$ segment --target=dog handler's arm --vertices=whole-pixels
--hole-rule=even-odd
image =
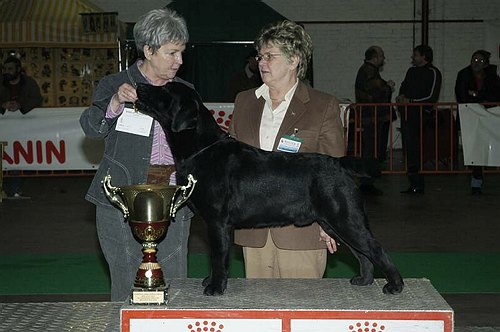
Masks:
[[[80,123],[83,130],[88,138],[97,139],[104,139],[113,128],[113,123],[116,121],[123,110],[125,101],[133,102],[138,99],[135,90],[132,86],[126,83],[117,87],[116,78],[107,76],[102,79],[94,92],[92,105],[83,112],[80,118]]]

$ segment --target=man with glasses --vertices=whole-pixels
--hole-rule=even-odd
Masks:
[[[500,79],[497,73],[497,67],[494,65],[490,65],[490,60],[491,53],[485,50],[476,50],[471,57],[470,65],[460,70],[457,76],[455,88],[456,99],[458,103],[473,103],[500,102]],[[479,195],[482,193],[483,181],[483,170],[482,166],[472,166],[471,191],[471,195]]]

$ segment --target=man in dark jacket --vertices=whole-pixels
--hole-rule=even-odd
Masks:
[[[10,56],[4,61],[3,70],[3,81],[0,87],[0,111],[2,115],[7,111],[15,111],[19,110],[21,113],[26,114],[34,108],[42,105],[42,98],[39,87],[34,79],[22,73],[21,61],[16,56]]]
[[[383,49],[378,46],[371,46],[365,52],[365,57],[364,62],[358,71],[355,83],[355,89],[356,103],[390,103],[395,84],[392,80],[386,81],[381,77],[380,72],[385,63],[385,55]],[[374,158],[381,162],[385,161],[390,126],[391,106],[377,106],[359,105],[362,116],[362,146],[361,144],[362,157],[367,158]],[[378,195],[383,193],[373,185],[373,179],[362,179],[360,187],[362,193]],[[395,120],[394,116],[391,120]]]
[[[478,50],[473,53],[471,60],[470,65],[460,70],[457,76],[455,88],[456,99],[458,103],[473,103],[500,102],[500,79],[497,73],[497,67],[494,65],[490,65],[489,61],[491,53],[485,50]],[[483,171],[482,166],[472,166],[471,189],[472,195],[479,195],[482,193],[483,179]]]
[[[16,56],[10,56],[3,62],[3,79],[0,85],[0,114],[4,114],[6,111],[13,112],[18,111],[24,114],[30,112],[33,108],[41,106],[43,98],[42,98],[39,87],[36,81],[23,73],[21,62]],[[6,193],[9,198],[29,198],[23,196],[21,191],[22,183],[22,178],[16,176],[12,176],[5,179],[4,187]],[[20,174],[20,171],[14,171],[12,175]]]
[[[395,100],[399,103],[437,103],[441,87],[442,76],[439,70],[432,64],[433,58],[433,53],[432,48],[426,45],[419,45],[413,49],[412,61],[413,67],[409,68],[403,81],[400,88],[399,95]],[[430,105],[423,105],[421,106],[409,106],[403,109],[401,116],[402,124],[403,141],[406,152],[408,172],[410,187],[401,193],[410,194],[423,194],[425,185],[423,176],[419,173],[421,161],[420,154],[420,140],[421,126],[425,127],[426,122],[432,117],[432,111],[433,107]],[[422,113],[422,124],[421,119],[420,113]]]

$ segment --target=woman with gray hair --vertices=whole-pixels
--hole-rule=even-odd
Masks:
[[[245,91],[237,95],[229,131],[236,139],[268,151],[280,151],[288,153],[315,152],[339,157],[344,155],[343,130],[341,124],[339,104],[335,97],[310,87],[302,81],[305,77],[312,53],[312,39],[301,26],[291,21],[286,20],[265,26],[259,34],[254,43],[258,53],[257,58],[263,83],[259,88]],[[243,246],[246,276],[250,278],[321,278],[325,272],[327,259],[326,248],[332,253],[336,251],[336,241],[328,236],[316,222],[309,226],[237,230],[234,237],[236,244]],[[278,203],[279,196],[286,193],[274,192]]]
[[[173,157],[163,131],[159,124],[151,118],[134,111],[133,103],[137,100],[136,88],[137,82],[161,86],[173,81],[184,83],[192,88],[192,85],[176,77],[176,73],[182,64],[182,55],[188,40],[188,33],[184,19],[173,11],[166,9],[151,11],[141,17],[134,27],[134,35],[140,59],[126,70],[102,78],[94,92],[92,105],[83,112],[80,119],[81,126],[88,138],[104,140],[105,146],[104,155],[94,178],[86,195],[86,199],[96,205],[96,223],[99,241],[110,271],[111,279],[111,301],[124,301],[130,293],[138,267],[142,260],[141,245],[135,240],[129,227],[124,221],[122,211],[115,207],[105,195],[101,183],[107,174],[111,175],[112,185],[118,187],[139,184],[175,183],[175,167]],[[192,212],[186,207],[178,211],[174,222],[169,227],[166,237],[158,246],[158,260],[167,278],[187,278],[187,243]]]

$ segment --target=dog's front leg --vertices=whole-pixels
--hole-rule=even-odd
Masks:
[[[229,262],[229,252],[231,245],[231,228],[224,219],[218,219],[214,221],[208,222],[208,234],[211,250],[211,270],[210,274],[203,282],[203,286],[205,286],[204,293],[206,295],[222,295],[227,287],[228,270]]]

